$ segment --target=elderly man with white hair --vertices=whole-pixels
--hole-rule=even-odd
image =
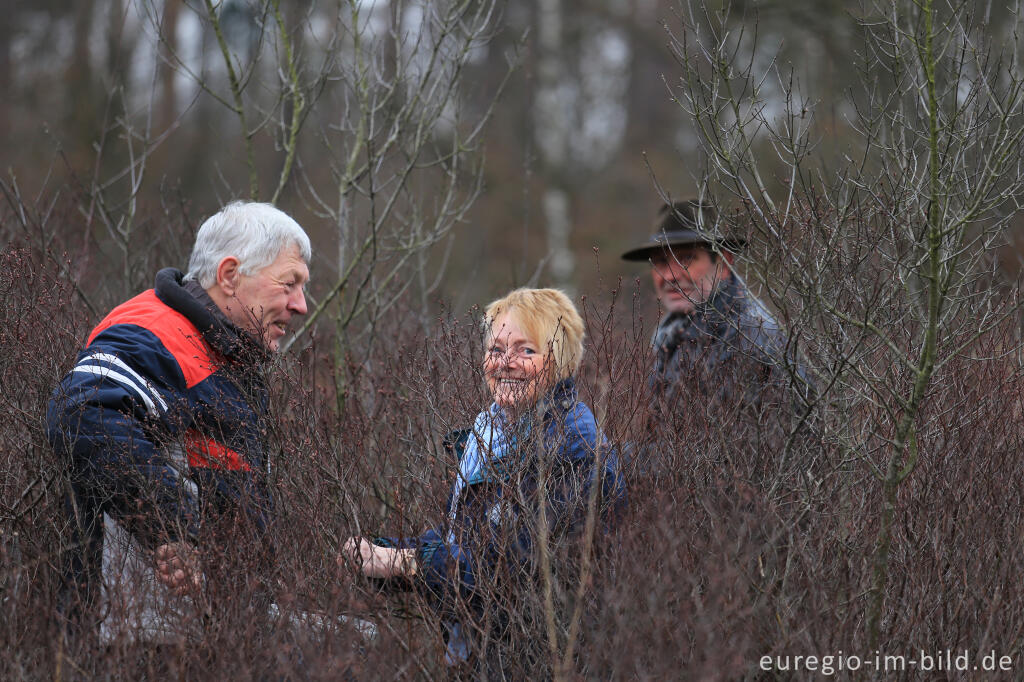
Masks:
[[[67,500],[72,535],[61,604],[69,621],[108,644],[127,641],[176,642],[215,607],[202,584],[227,544],[236,544],[255,555],[264,551],[264,532],[272,503],[266,478],[270,464],[265,440],[268,399],[262,365],[272,356],[293,319],[308,312],[304,295],[311,252],[309,237],[292,218],[269,204],[234,202],[204,222],[197,235],[187,275],[170,267],[157,273],[155,286],[113,309],[91,333],[75,364],[53,392],[47,415],[49,439],[70,472]]]

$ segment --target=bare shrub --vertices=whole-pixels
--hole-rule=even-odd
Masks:
[[[412,535],[442,522],[455,464],[443,445],[446,433],[468,425],[488,399],[482,377],[479,314],[439,313],[428,328],[412,313],[381,319],[376,344],[355,359],[316,342],[270,368],[274,419],[268,426],[276,509],[268,537],[274,558],[260,567],[259,542],[231,523],[202,548],[210,610],[197,621],[203,635],[180,646],[61,647],[56,615],[59,566],[66,536],[60,499],[61,466],[45,443],[41,419],[46,400],[87,331],[82,303],[52,261],[35,250],[5,250],[0,271],[0,343],[6,419],[0,425],[4,488],[0,641],[11,654],[3,662],[4,678],[129,679],[147,675],[262,678],[443,679],[455,673],[444,665],[443,619],[430,599],[414,591],[395,591],[338,569],[334,560],[340,541],[351,534]],[[729,679],[758,676],[761,655],[873,653],[866,631],[883,490],[860,456],[884,445],[887,423],[877,411],[834,401],[811,438],[792,440],[789,395],[767,397],[757,411],[710,402],[698,380],[688,386],[671,422],[652,420],[647,390],[648,330],[636,300],[619,293],[586,297],[587,355],[579,378],[581,398],[591,406],[627,472],[629,503],[615,524],[595,528],[591,545],[551,538],[552,599],[545,601],[542,575],[525,576],[518,592],[496,582],[481,585],[481,594],[515,615],[499,633],[513,659],[503,673],[518,678],[579,675],[602,679],[662,678]],[[890,591],[880,621],[887,635],[886,654],[965,649],[1017,656],[1015,633],[1024,621],[1016,578],[1024,567],[1015,548],[1019,534],[1022,384],[1015,324],[1008,318],[980,336],[966,326],[949,341],[960,350],[938,369],[919,417],[921,464],[900,491],[893,527]],[[841,414],[843,433],[864,434],[865,453],[852,453],[832,433]],[[376,625],[377,636],[366,636],[357,617]]]
[[[56,459],[46,440],[44,420],[45,404],[57,380],[66,371],[84,328],[84,316],[76,305],[71,287],[60,279],[52,264],[23,244],[13,243],[0,252],[0,374],[3,378],[0,393],[0,410],[4,416],[0,428],[0,605],[3,615],[0,625],[0,639],[10,653],[0,665],[0,676],[10,679],[28,678],[50,665],[52,652],[49,644],[57,638],[55,623],[57,572],[64,546],[60,540],[64,530],[61,509],[62,465]]]

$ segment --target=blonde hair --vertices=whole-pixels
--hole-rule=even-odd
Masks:
[[[584,323],[575,306],[566,294],[559,290],[547,288],[543,289],[519,288],[486,306],[484,323],[485,337],[489,343],[493,329],[494,321],[501,315],[507,312],[530,340],[546,351],[553,364],[556,379],[566,378],[578,371],[583,355]]]

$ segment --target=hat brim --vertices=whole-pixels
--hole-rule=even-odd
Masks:
[[[667,249],[699,245],[707,246],[712,249],[716,244],[720,249],[734,253],[741,251],[746,245],[746,240],[731,238],[726,238],[711,240],[695,231],[687,230],[671,233],[654,235],[647,243],[623,253],[621,257],[625,261],[644,262],[649,261],[653,255],[664,254]]]

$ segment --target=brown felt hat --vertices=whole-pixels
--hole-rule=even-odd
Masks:
[[[629,261],[647,261],[655,254],[671,248],[698,245],[704,245],[735,253],[743,249],[746,244],[746,239],[715,234],[717,212],[710,204],[702,204],[697,198],[662,205],[654,226],[655,232],[646,242],[622,254],[622,259]]]

